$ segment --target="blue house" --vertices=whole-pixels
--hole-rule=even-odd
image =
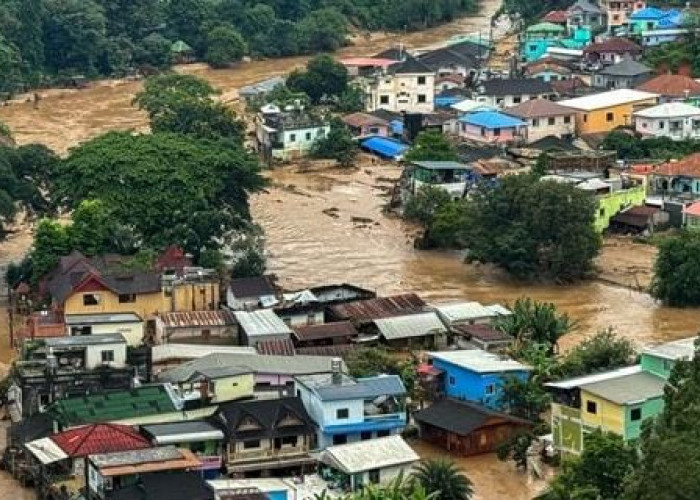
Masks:
[[[503,384],[507,377],[515,377],[524,381],[528,379],[531,368],[511,359],[478,349],[428,353],[433,367],[444,373],[444,392],[446,396],[458,399],[476,402],[493,409],[502,409],[500,402]]]
[[[329,446],[354,442],[399,434],[406,425],[407,419],[406,404],[406,389],[398,375],[383,375],[372,377],[355,379],[339,372],[300,376],[296,378],[296,390],[307,411],[317,425],[317,449],[324,449]]]

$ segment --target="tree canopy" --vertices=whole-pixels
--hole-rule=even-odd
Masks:
[[[231,26],[218,26],[210,31],[207,36],[207,51],[205,57],[207,63],[214,68],[223,68],[241,59],[247,50],[246,44],[241,34]]]
[[[458,155],[455,147],[449,140],[446,135],[436,131],[424,131],[419,133],[413,145],[406,154],[404,158],[405,161],[458,161]]]
[[[119,222],[133,228],[135,234],[148,246],[158,249],[175,242],[196,255],[204,247],[216,247],[218,241],[230,231],[245,227],[250,217],[248,206],[248,193],[262,188],[263,181],[259,174],[257,160],[251,155],[227,141],[219,141],[166,133],[156,133],[152,135],[136,135],[126,132],[112,132],[85,143],[72,151],[70,155],[60,166],[56,181],[55,197],[60,203],[69,208],[77,208],[85,199],[99,199]]]
[[[319,158],[335,159],[341,167],[348,167],[353,165],[358,153],[358,146],[349,130],[342,121],[336,118],[331,121],[329,133],[324,136],[318,137],[314,143],[311,152],[312,156]]]
[[[667,161],[667,160],[680,158],[700,151],[700,141],[692,139],[685,139],[680,141],[676,141],[668,137],[658,137],[644,138],[637,134],[634,134],[629,131],[618,130],[614,130],[607,135],[601,144],[601,149],[616,151],[619,159],[634,159],[647,158]]]
[[[307,65],[305,70],[295,70],[288,77],[286,83],[287,87],[293,92],[301,92],[309,96],[311,102],[317,104],[324,98],[330,99],[339,97],[347,91],[349,78],[347,70],[344,65],[336,61],[330,55],[320,55],[310,60]]]
[[[691,306],[700,304],[700,232],[690,231],[684,231],[680,236],[667,238],[661,241],[659,245],[659,251],[654,268],[654,275],[651,287],[651,292],[654,297],[672,306]]]

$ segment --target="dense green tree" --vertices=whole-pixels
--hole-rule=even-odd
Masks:
[[[651,287],[651,292],[654,297],[672,306],[691,306],[700,304],[700,276],[698,272],[700,268],[700,232],[690,231],[684,231],[680,236],[665,239],[660,242],[658,255],[654,268],[654,275]]]
[[[335,110],[342,113],[348,113],[364,111],[364,97],[365,97],[363,89],[357,85],[348,85],[345,91],[338,95],[335,105]]]
[[[157,68],[165,68],[170,66],[172,62],[172,55],[171,50],[172,42],[159,33],[151,33],[138,42],[134,49],[134,60],[137,64],[153,66]]]
[[[552,279],[565,282],[586,277],[592,270],[592,263],[600,248],[600,237],[593,228],[594,214],[597,209],[595,197],[573,186],[549,181],[542,182],[530,176],[507,176],[499,181],[496,187],[483,186],[473,194],[466,208],[465,238],[469,249],[468,260],[495,264],[503,268],[516,277],[524,279]]]
[[[206,35],[208,26],[217,21],[214,6],[214,2],[207,0],[179,0],[175,1],[170,1],[165,4],[165,14],[168,38],[174,41],[181,40],[185,42],[195,49],[199,55],[204,54],[206,47]]]
[[[149,114],[152,131],[157,132],[171,132],[190,135],[201,138],[226,139],[242,144],[243,124],[236,116],[232,109],[212,99],[216,92],[207,82],[194,76],[169,73],[155,76],[147,79],[143,90],[134,98],[134,103]]]
[[[17,46],[7,40],[0,34],[0,100],[3,94],[10,96],[21,89],[24,81],[23,74],[23,66],[20,51]]]
[[[646,138],[627,130],[616,130],[609,133],[605,138],[601,145],[601,149],[612,150],[616,151],[619,158],[624,159],[636,159],[645,158],[663,160],[667,160],[680,158],[696,152],[700,152],[700,141],[692,139],[677,141],[667,137],[658,137]]]
[[[379,347],[358,347],[350,352],[345,361],[347,365],[349,375],[356,377],[368,377],[383,374],[399,374],[400,370],[399,364],[389,353],[386,349]]]
[[[202,248],[216,248],[217,242],[229,232],[245,226],[250,218],[247,193],[260,189],[264,182],[259,174],[257,159],[230,142],[203,140],[181,135],[160,133],[139,136],[126,132],[115,132],[98,137],[73,150],[67,160],[61,164],[56,181],[56,197],[67,208],[75,208],[85,199],[100,199],[120,224],[130,226],[147,247],[161,248],[169,244],[179,244],[197,256]]]
[[[540,302],[529,298],[519,298],[512,308],[512,314],[500,316],[494,320],[494,325],[496,329],[513,337],[519,345],[523,346],[533,343],[549,346],[549,353],[556,352],[559,339],[576,327],[576,323],[565,313],[559,313],[553,303]]]
[[[300,51],[309,53],[329,51],[334,51],[341,47],[345,44],[346,38],[348,31],[348,23],[346,18],[338,10],[330,7],[311,12],[297,24],[297,38]]]
[[[437,493],[436,500],[468,500],[472,498],[473,492],[473,487],[470,479],[459,470],[454,463],[443,459],[423,460],[416,468],[413,476],[417,483],[423,487],[427,493]]]
[[[569,378],[617,368],[629,365],[634,361],[635,351],[633,343],[627,339],[619,337],[611,327],[599,332],[583,341],[572,349],[568,351],[560,363],[558,371],[561,378]]]
[[[231,275],[232,279],[263,276],[266,270],[266,260],[264,248],[264,239],[262,229],[255,225],[241,234],[239,238],[231,244],[231,250],[233,254],[231,270]]]
[[[419,133],[411,148],[404,156],[404,161],[458,161],[458,155],[454,146],[444,134],[434,131],[424,131]]]
[[[563,462],[560,474],[552,481],[548,490],[537,498],[541,500],[577,500],[616,499],[621,498],[626,478],[633,472],[638,463],[637,452],[634,445],[625,443],[621,437],[617,435],[596,431],[585,436],[584,452],[578,457],[569,457]],[[644,497],[649,498],[692,498],[690,497]]]
[[[246,45],[242,35],[232,27],[228,26],[218,26],[210,31],[207,36],[207,47],[205,59],[208,64],[214,68],[223,68],[241,59],[245,53],[246,49]]]
[[[36,283],[57,265],[60,257],[69,253],[71,249],[70,239],[65,227],[58,222],[48,219],[42,219],[37,225],[35,229],[33,246],[31,251],[32,269],[33,273],[32,278],[33,282]]]
[[[107,46],[106,19],[103,7],[92,0],[46,0],[46,20],[44,42],[46,53],[46,64],[55,72],[65,72],[82,73],[89,76],[96,74],[99,60]]]
[[[700,419],[700,357],[697,350],[698,342],[696,340],[696,351],[692,360],[682,360],[676,361],[664,393],[664,408],[654,421],[648,420],[643,427],[640,443],[640,464],[627,479],[624,498],[630,500],[663,500],[700,498],[700,479],[697,472],[700,461],[700,432],[697,423]]]
[[[99,0],[104,9],[107,20],[107,29],[110,36],[123,36],[134,40],[138,40],[165,28],[165,14],[164,7],[166,3],[159,0]]]
[[[348,90],[348,72],[344,65],[336,61],[330,55],[321,55],[315,57],[308,62],[305,70],[295,70],[288,76],[286,84],[289,89],[293,92],[302,92],[309,96],[313,103],[318,103],[324,98],[330,99],[341,95]]]
[[[528,454],[531,445],[535,437],[531,432],[523,431],[513,435],[506,441],[498,445],[497,450],[496,449],[499,460],[505,461],[511,459],[519,469],[526,469],[528,464]]]
[[[403,214],[405,218],[419,223],[427,228],[432,226],[436,216],[443,207],[454,202],[449,193],[445,190],[439,187],[428,185],[423,185],[416,195],[411,197],[405,205]]]
[[[331,121],[329,131],[325,136],[321,136],[317,138],[312,146],[311,153],[312,156],[318,158],[335,159],[340,166],[347,167],[353,166],[358,153],[358,146],[349,130],[342,121],[336,118]]]
[[[83,200],[72,213],[72,223],[65,228],[70,244],[71,250],[76,249],[89,256],[104,254],[115,250],[113,242],[113,238],[118,232],[116,227],[118,223],[108,207],[101,200]]]
[[[533,422],[539,422],[543,413],[549,408],[551,400],[550,396],[544,389],[542,383],[533,377],[525,381],[519,379],[515,377],[508,377],[503,384],[500,398],[501,402],[508,411],[510,413],[521,418],[529,420]]]

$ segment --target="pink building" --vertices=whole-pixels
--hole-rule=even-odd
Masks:
[[[483,111],[464,115],[459,120],[459,137],[486,143],[503,143],[514,142],[526,139],[527,124],[522,120],[494,111]]]

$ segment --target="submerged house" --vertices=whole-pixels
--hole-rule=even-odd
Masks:
[[[449,398],[444,398],[435,402],[428,407],[414,413],[413,417],[418,426],[421,439],[428,441],[452,453],[462,456],[469,456],[496,451],[498,447],[506,442],[515,435],[532,428],[534,423],[510,415],[492,410],[481,405]]]
[[[388,483],[400,476],[407,477],[420,458],[417,454],[399,435],[383,437],[369,441],[362,441],[353,443],[329,446],[320,454],[319,459],[321,466],[321,476],[339,485],[344,489],[355,491],[369,484],[383,485]]]
[[[449,193],[453,198],[462,198],[466,192],[468,187],[476,182],[476,177],[472,168],[468,165],[460,162],[448,161],[414,161],[409,164],[407,168],[408,177],[406,189],[409,196],[414,196],[425,186],[437,187],[442,189]]]
[[[296,377],[296,391],[302,402],[317,425],[317,448],[323,449],[331,445],[344,444],[397,434],[403,430],[407,423],[406,390],[400,378],[395,375],[382,375],[371,377],[354,379],[337,371],[329,373]]]
[[[269,163],[273,160],[288,161],[306,156],[317,139],[324,137],[330,130],[330,122],[323,117],[314,115],[303,108],[298,108],[290,110],[282,110],[278,107],[270,104],[263,107],[256,118],[256,149],[265,161]]]

